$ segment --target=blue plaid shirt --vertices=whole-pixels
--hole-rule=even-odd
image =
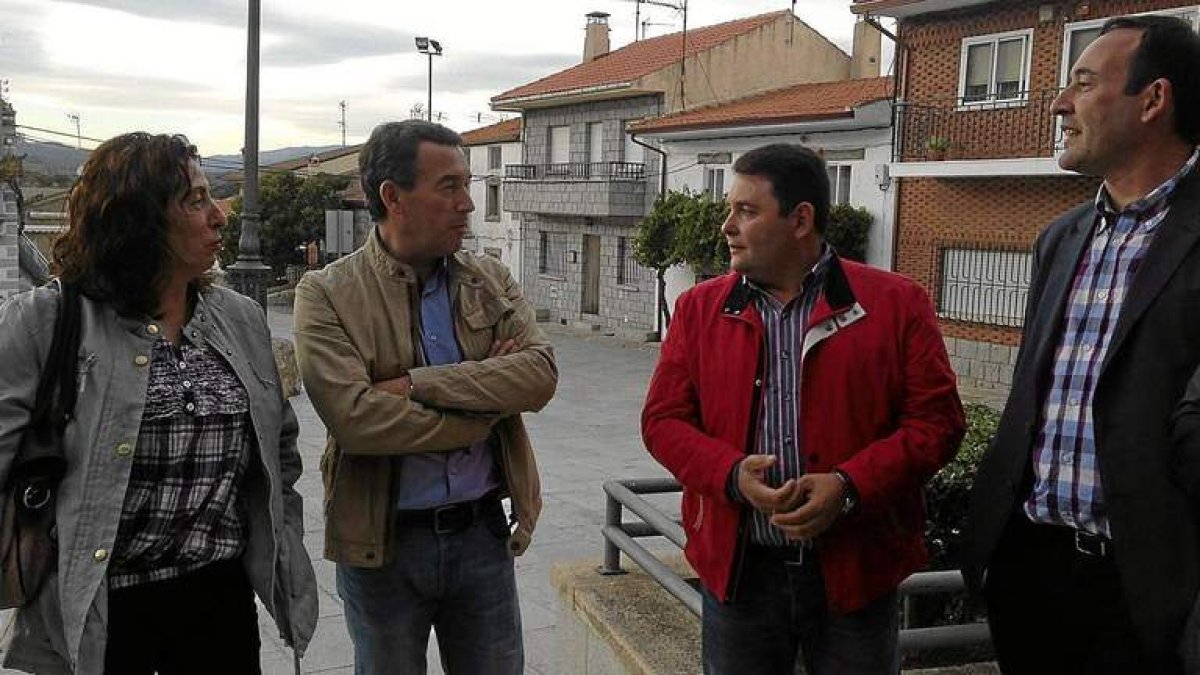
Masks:
[[[1114,211],[1107,191],[1102,186],[1096,198],[1096,213],[1092,241],[1078,264],[1063,323],[1063,329],[1053,365],[1052,382],[1043,405],[1041,425],[1033,449],[1033,491],[1024,504],[1024,513],[1034,522],[1064,526],[1110,537],[1100,472],[1096,460],[1095,429],[1092,406],[1101,367],[1115,331],[1125,297],[1157,230],[1169,213],[1171,197],[1178,183],[1193,169],[1200,155],[1197,151],[1174,177],[1120,212]]]

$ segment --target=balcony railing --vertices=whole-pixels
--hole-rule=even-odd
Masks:
[[[571,163],[531,164],[506,165],[504,178],[512,180],[596,180],[619,181],[644,181],[646,172],[644,163],[620,162],[575,162]]]
[[[1054,157],[1059,141],[1058,122],[1052,112],[1052,104],[1059,92],[1058,88],[1037,91],[1021,92],[1016,98],[1005,100],[986,99],[967,103],[961,98],[920,102],[900,102],[897,106],[897,138],[894,161],[902,162],[934,161],[944,159],[973,160]]]

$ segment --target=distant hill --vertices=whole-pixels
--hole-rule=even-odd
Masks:
[[[13,154],[20,155],[25,155],[24,168],[28,171],[35,172],[51,176],[69,176],[74,177],[78,168],[90,154],[88,150],[80,150],[63,144],[52,142],[30,142],[18,137],[13,147]]]
[[[14,154],[25,155],[25,168],[30,171],[53,176],[57,175],[74,177],[78,168],[90,154],[88,150],[80,150],[63,144],[52,142],[31,142],[18,138],[13,148]],[[295,146],[260,152],[259,157],[260,165],[266,165],[306,156],[334,149],[341,146],[329,145],[327,146]],[[205,172],[212,178],[241,168],[242,160],[241,155],[216,155],[205,158]]]
[[[329,145],[325,146],[300,146],[288,147],[259,153],[259,160],[260,166],[267,165],[321,153],[341,147],[340,145]],[[226,154],[228,155],[216,155],[205,157],[205,163],[227,168],[220,170],[221,174],[233,170],[240,170],[242,163],[242,155]],[[205,171],[210,173],[217,172],[216,168]]]

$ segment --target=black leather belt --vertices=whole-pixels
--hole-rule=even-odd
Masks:
[[[431,526],[435,534],[455,534],[464,531],[492,509],[499,513],[503,513],[499,498],[493,495],[488,495],[477,500],[418,510],[397,510],[396,515],[397,525],[410,526]]]
[[[1113,554],[1111,539],[1104,536],[1064,526],[1032,523],[1022,513],[1014,516],[1015,522],[1022,530],[1031,543],[1040,542],[1044,545],[1053,547],[1059,550],[1070,550],[1078,557],[1097,560],[1110,558]]]

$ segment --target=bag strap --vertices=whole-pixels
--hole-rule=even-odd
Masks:
[[[81,335],[81,309],[80,292],[77,285],[64,282],[59,278],[60,293],[59,312],[56,318],[49,354],[39,380],[31,423],[32,428],[44,428],[48,426],[60,436],[74,411],[77,398],[77,357]]]

